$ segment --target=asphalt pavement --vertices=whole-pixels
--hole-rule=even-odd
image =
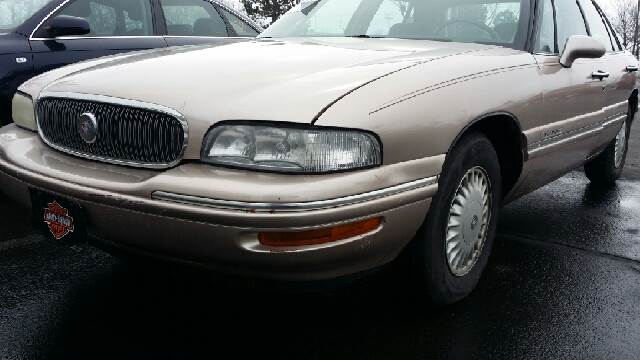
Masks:
[[[85,245],[65,246],[45,239],[30,228],[28,213],[0,197],[0,305],[0,359],[165,359],[210,358],[340,359],[635,359],[640,358],[640,159],[640,124],[635,125],[625,177],[616,188],[604,191],[592,188],[582,172],[575,172],[507,206],[502,212],[495,249],[479,288],[468,298],[452,307],[433,308],[411,289],[401,266],[393,266],[349,287],[328,292],[295,294],[213,282],[202,274],[160,266],[140,267]]]

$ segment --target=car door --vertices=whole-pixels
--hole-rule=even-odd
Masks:
[[[166,26],[166,42],[170,46],[211,43],[225,43],[235,41],[229,37],[237,36],[232,26],[227,22],[220,9],[211,2],[206,0],[159,0],[160,5]]]
[[[162,36],[157,35],[152,8],[151,0],[71,0],[46,19],[34,32],[30,39],[30,43],[34,56],[34,65],[36,73],[40,73],[75,62],[107,55],[137,50],[166,47],[166,43]],[[51,38],[46,35],[46,26],[47,22],[60,15],[72,16],[85,18],[90,24],[91,32],[85,35]]]
[[[555,16],[555,29],[550,26],[551,22],[547,20],[547,28],[544,35],[541,28],[538,36],[547,36],[545,40],[539,37],[535,56],[540,68],[540,78],[542,82],[544,107],[541,111],[540,126],[527,132],[531,157],[542,157],[546,166],[539,175],[542,182],[555,178],[582,164],[592,150],[594,141],[591,130],[602,124],[605,118],[603,110],[606,103],[607,77],[599,75],[610,72],[609,65],[604,59],[577,59],[569,69],[560,65],[560,57],[565,47],[568,38],[574,35],[589,35],[581,9],[576,0],[545,0],[541,2],[547,10],[540,13],[539,18]],[[551,36],[556,39],[554,45],[550,41]]]
[[[626,58],[618,49],[617,44],[615,44],[600,12],[592,0],[580,0],[580,4],[586,19],[591,36],[598,40],[605,45],[606,53],[602,59],[603,66],[607,71],[606,75],[608,76],[605,94],[604,115],[606,120],[627,112],[627,100],[632,89],[624,86],[624,77],[629,75],[626,65],[631,65]],[[605,137],[604,141],[610,140]]]
[[[583,0],[586,2],[585,7],[590,9],[592,17],[587,19],[597,24],[591,27],[601,28],[602,36],[604,42],[606,39],[603,32],[605,30],[612,44],[612,49],[606,54],[605,59],[610,65],[611,73],[608,83],[607,100],[606,109],[608,118],[612,118],[627,113],[629,96],[636,87],[638,67],[638,61],[630,53],[626,52],[606,17],[596,3],[589,0]]]

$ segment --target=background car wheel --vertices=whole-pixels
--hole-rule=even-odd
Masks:
[[[593,184],[605,186],[612,186],[620,178],[625,164],[628,147],[628,143],[631,121],[631,117],[628,117],[614,140],[608,146],[605,151],[590,161],[586,163],[584,167],[586,175]]]
[[[457,302],[471,293],[478,283],[489,257],[494,240],[501,198],[501,183],[500,168],[496,151],[487,137],[481,134],[472,134],[463,138],[447,158],[439,183],[439,191],[432,201],[431,207],[426,220],[415,239],[411,253],[414,259],[414,264],[420,279],[434,303],[443,305]]]

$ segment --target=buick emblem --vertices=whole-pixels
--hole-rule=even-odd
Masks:
[[[94,143],[96,141],[98,133],[98,128],[97,119],[95,115],[91,113],[84,113],[77,119],[77,130],[79,135],[85,143],[90,144]]]

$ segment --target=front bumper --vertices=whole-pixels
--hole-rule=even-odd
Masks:
[[[60,153],[44,145],[36,134],[10,125],[0,129],[0,189],[25,206],[31,206],[29,188],[39,188],[80,204],[85,209],[90,237],[132,252],[194,263],[233,274],[283,280],[322,280],[362,272],[382,265],[394,259],[413,237],[423,221],[437,187],[436,179],[445,158],[441,156],[352,173],[310,176],[271,174],[215,168],[208,165],[188,163],[166,171],[135,169],[84,160]],[[292,231],[316,229],[381,216],[384,220],[382,227],[365,235],[325,245],[278,248],[263,246],[256,240],[259,231]]]

